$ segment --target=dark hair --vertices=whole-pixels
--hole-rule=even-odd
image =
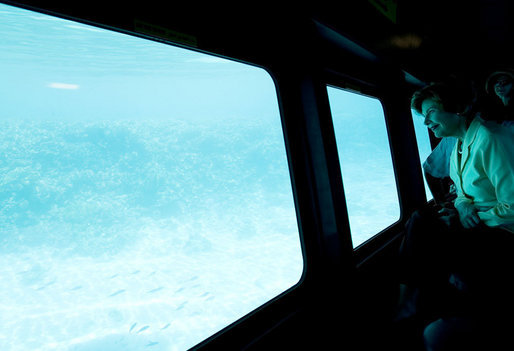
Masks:
[[[477,93],[473,83],[469,81],[463,81],[455,79],[452,79],[447,81],[430,83],[430,84],[420,89],[413,94],[411,101],[411,107],[417,112],[421,114],[422,110],[422,103],[428,99],[432,99],[441,104],[441,105],[445,111],[462,115],[463,117],[467,117],[473,115],[475,104],[476,106]]]

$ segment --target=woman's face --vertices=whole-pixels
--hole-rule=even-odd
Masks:
[[[425,99],[422,104],[422,113],[424,117],[424,124],[433,131],[434,135],[439,138],[453,136],[458,136],[463,123],[465,123],[464,118],[454,113],[444,111],[440,103],[431,99]]]
[[[497,96],[501,99],[502,99],[509,95],[510,92],[512,88],[512,81],[509,77],[505,76],[500,76],[496,81],[494,85],[494,90]]]

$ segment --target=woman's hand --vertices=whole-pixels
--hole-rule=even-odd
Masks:
[[[460,221],[463,227],[468,229],[476,227],[481,221],[477,213],[477,211],[474,205],[470,203],[468,204],[462,204],[457,207],[456,208],[458,212]]]

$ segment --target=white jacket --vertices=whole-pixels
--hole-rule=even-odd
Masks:
[[[456,208],[464,202],[472,203],[477,209],[480,219],[487,225],[492,227],[500,226],[514,233],[514,128],[491,122],[486,122],[477,116],[471,123],[462,142],[457,142],[450,157],[450,176],[456,186],[457,196],[455,203]],[[460,154],[460,147],[462,143],[462,154]]]

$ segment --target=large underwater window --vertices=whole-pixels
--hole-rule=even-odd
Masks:
[[[353,244],[355,248],[377,234],[382,230],[399,220],[400,216],[399,200],[384,113],[380,100],[348,90],[328,86],[327,88],[343,182]]]
[[[297,284],[303,272],[303,259],[275,87],[270,75],[261,68],[0,4],[0,271],[0,350],[186,350]]]

